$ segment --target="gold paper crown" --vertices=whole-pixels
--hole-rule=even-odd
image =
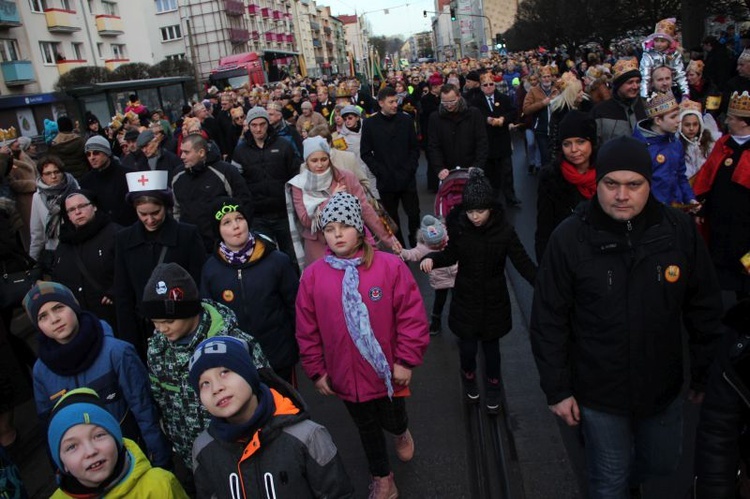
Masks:
[[[4,142],[5,141],[9,140],[13,140],[17,138],[17,132],[16,127],[12,126],[7,129],[1,129],[0,127],[0,141]]]
[[[698,102],[690,100],[683,100],[679,105],[680,111],[683,112],[691,111],[700,113],[702,114],[701,104]]]
[[[744,91],[740,94],[736,91],[732,93],[729,101],[727,114],[739,117],[750,117],[750,94],[746,91]]]
[[[663,115],[673,110],[678,109],[678,105],[673,94],[670,91],[665,93],[653,93],[645,102],[644,106],[647,118],[652,118]]]
[[[638,61],[634,56],[629,58],[622,58],[617,60],[613,68],[613,76],[614,80],[618,80],[619,78],[632,71],[636,71],[639,72],[639,66]]]
[[[664,37],[671,41],[675,38],[676,32],[676,18],[668,18],[659,21],[656,25],[654,33],[654,38],[658,37],[658,35],[665,35]]]

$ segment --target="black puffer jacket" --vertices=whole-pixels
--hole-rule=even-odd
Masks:
[[[471,167],[485,168],[488,155],[488,144],[485,121],[479,109],[469,107],[454,113],[448,113],[440,108],[430,116],[429,125],[429,131],[428,154],[430,162],[438,171],[443,168],[452,169],[459,165],[464,168]],[[464,102],[461,106],[467,106]]]
[[[363,122],[360,146],[360,155],[377,179],[377,186],[379,191],[389,193],[415,189],[416,185],[415,175],[418,167],[419,149],[413,119],[405,113],[397,113],[392,116],[386,116],[381,113],[376,113],[368,118]]]
[[[727,335],[717,360],[712,369],[710,378],[706,388],[697,434],[695,462],[696,476],[696,499],[735,499],[737,473],[741,460],[750,465],[750,438],[747,433],[750,426],[750,300],[746,299],[732,307],[726,314],[724,322],[732,331]]]
[[[718,341],[723,331],[720,321],[722,306],[718,281],[706,248],[689,216],[662,205],[652,196],[641,214],[626,222],[615,221],[603,212],[596,197],[582,205],[553,232],[541,264],[535,288],[530,330],[532,347],[548,404],[553,405],[573,395],[580,404],[606,413],[647,417],[662,411],[678,397],[683,384],[683,328],[688,331],[691,351],[692,387],[701,391]]]
[[[244,139],[234,150],[233,163],[237,163],[242,170],[242,174],[252,195],[252,205],[256,216],[265,217],[286,217],[286,203],[284,190],[286,182],[299,173],[299,167],[302,161],[294,152],[292,145],[286,140],[279,138],[275,131],[269,126],[268,133],[263,148],[259,148],[249,131],[245,134]]]
[[[214,300],[232,309],[235,313],[241,330],[250,334],[257,340],[273,368],[279,370],[292,366],[297,362],[299,354],[295,336],[295,303],[299,279],[291,261],[286,254],[277,250],[273,242],[258,234],[254,234],[256,242],[250,261],[239,265],[230,265],[215,250],[203,266],[200,289],[202,298]]]
[[[493,208],[489,219],[485,225],[477,227],[469,221],[463,208],[461,204],[452,210],[447,219],[447,227],[449,236],[448,245],[443,251],[430,253],[424,258],[433,258],[434,268],[447,267],[459,262],[449,317],[449,326],[452,332],[463,339],[491,340],[499,338],[510,332],[512,325],[511,306],[505,276],[506,257],[510,260],[522,276],[532,284],[535,278],[536,267],[530,259],[511,224],[505,220],[500,204]]]

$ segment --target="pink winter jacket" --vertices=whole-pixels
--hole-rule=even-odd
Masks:
[[[296,302],[296,331],[302,366],[307,376],[315,380],[327,373],[333,390],[342,399],[353,402],[363,402],[388,396],[386,386],[359,352],[348,332],[343,311],[342,290],[343,270],[335,270],[322,258],[306,268],[301,279]],[[421,364],[429,341],[428,324],[422,297],[410,270],[397,256],[376,250],[371,268],[359,267],[360,284],[358,289],[369,312],[372,328],[391,367],[396,362],[407,367],[415,367]]]
[[[447,267],[433,269],[429,274],[429,284],[434,289],[448,289],[454,287],[458,268],[458,263]],[[408,250],[403,250],[400,254],[401,258],[406,261],[410,261],[419,262],[428,254],[436,250],[430,248],[421,242],[418,242],[416,247]]]

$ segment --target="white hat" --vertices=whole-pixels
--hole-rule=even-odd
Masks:
[[[164,170],[149,170],[147,171],[139,171],[126,173],[126,176],[129,192],[164,190],[168,189],[168,172]]]

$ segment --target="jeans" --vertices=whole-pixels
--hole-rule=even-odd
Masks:
[[[255,216],[252,221],[251,228],[256,231],[273,239],[276,243],[279,250],[287,254],[293,262],[296,262],[296,257],[291,237],[288,218],[286,216],[282,217],[273,217]]]
[[[525,132],[527,151],[527,159],[528,165],[535,165],[537,168],[541,166],[541,159],[539,149],[536,142],[535,137],[535,132],[531,129],[526,129]]]
[[[588,475],[590,499],[629,499],[629,487],[636,487],[652,478],[667,475],[676,470],[679,464],[682,451],[683,413],[683,398],[680,396],[663,411],[651,417],[639,418],[611,414],[580,406]]]
[[[550,139],[548,135],[544,133],[535,133],[535,137],[541,159],[541,164],[537,165],[542,167],[547,166],[551,164],[551,160]]]

